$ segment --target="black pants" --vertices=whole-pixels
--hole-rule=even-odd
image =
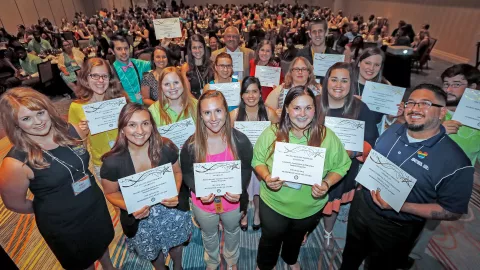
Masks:
[[[264,203],[261,198],[259,206],[262,234],[259,243],[257,258],[257,265],[260,270],[270,270],[274,268],[277,263],[278,257],[281,249],[281,257],[287,264],[292,265],[296,263],[298,258],[302,242],[306,233],[315,229],[319,222],[321,214],[321,211],[309,217],[302,219],[292,219],[284,216],[276,212]]]
[[[18,270],[18,268],[9,256],[1,246],[0,247],[0,263],[1,269],[8,270]]]
[[[365,202],[364,193],[362,190],[357,190],[350,209],[348,221],[346,242],[343,254],[341,270],[358,269],[364,259],[369,258],[369,270],[381,269],[384,270],[395,269],[403,263],[410,252],[416,240],[424,226],[425,222],[400,222],[390,220],[379,215]]]

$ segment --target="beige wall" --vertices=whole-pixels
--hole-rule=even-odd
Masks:
[[[438,39],[434,49],[434,55],[453,62],[467,62],[474,63],[476,54],[476,43],[480,41],[480,0],[341,0],[345,3],[343,8],[346,13],[350,15],[360,13],[366,20],[370,14],[389,18],[391,31],[395,28],[399,20],[403,19],[408,23],[412,24],[417,33],[424,23],[429,23],[431,26],[430,30],[431,36]]]

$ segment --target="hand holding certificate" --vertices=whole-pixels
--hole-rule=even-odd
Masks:
[[[270,126],[272,122],[268,121],[235,121],[234,123],[234,127],[246,135],[252,144],[254,146],[258,138],[264,130]]]
[[[176,184],[171,163],[167,163],[167,164],[123,178],[117,179],[129,214],[141,209],[145,206],[151,206],[159,203],[164,199],[172,198],[178,195]]]
[[[280,77],[281,69],[280,67],[276,67],[262,66],[257,65],[255,71],[255,76],[259,79],[262,86],[266,86],[270,87],[274,86],[278,86],[280,82]]]
[[[223,196],[228,192],[232,194],[242,194],[241,175],[241,161],[236,160],[234,161],[199,163],[194,163],[193,167],[194,171],[195,185],[195,193],[197,197],[203,197],[212,194],[219,196]]]
[[[367,159],[367,160],[362,167],[355,180],[371,191],[381,191],[381,196],[395,211],[399,212],[409,194],[416,182],[416,179],[381,154],[372,149]]]
[[[195,131],[195,124],[192,118],[187,118],[189,119],[182,120],[175,123],[159,127],[158,130],[162,136],[168,138],[181,150],[185,142]]]
[[[388,115],[397,115],[398,109],[398,104],[400,104],[404,95],[406,88],[399,87],[367,81],[362,95],[362,101],[368,106],[370,110],[382,113]]]
[[[352,151],[363,152],[363,145],[365,129],[365,122],[357,120],[343,118],[329,117],[325,117],[325,126],[331,129],[337,136],[343,144],[345,149]]]
[[[326,153],[326,149],[317,147],[280,142],[276,142],[271,177],[278,177],[282,180],[297,183],[305,184],[309,185],[320,184],[322,180],[325,155]]]
[[[314,75],[319,76],[325,76],[328,69],[333,65],[338,62],[344,62],[345,56],[346,55],[340,54],[325,54],[315,53],[314,56],[314,64],[313,62],[314,70]]]
[[[155,33],[157,40],[165,38],[171,38],[182,37],[182,34],[180,26],[180,22],[179,18],[166,18],[162,19],[154,19],[153,21]]]
[[[122,98],[118,98],[99,102],[88,104],[82,106],[84,112],[87,120],[91,135],[93,135],[110,130],[117,128],[118,124],[118,118],[121,110],[126,103],[125,97],[120,97]]]
[[[467,88],[464,93],[457,107],[452,119],[460,122],[464,125],[468,126],[475,129],[480,129],[480,91],[472,89]]]
[[[233,83],[225,83],[209,84],[209,88],[212,90],[217,90],[222,92],[227,102],[228,106],[238,106],[240,102],[240,84],[239,82],[235,82]]]
[[[233,65],[233,71],[236,72],[242,72],[244,67],[243,66],[243,52],[228,52],[228,54],[232,57]]]

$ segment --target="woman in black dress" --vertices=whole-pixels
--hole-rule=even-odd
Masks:
[[[353,199],[354,191],[356,184],[355,178],[359,170],[360,161],[366,156],[378,137],[378,131],[376,127],[375,115],[362,101],[354,96],[356,88],[356,84],[353,75],[351,65],[347,63],[340,62],[333,65],[327,72],[322,87],[322,94],[316,97],[321,112],[323,116],[365,121],[364,144],[363,152],[356,152],[347,150],[352,162],[350,169],[341,181],[331,187],[328,193],[329,197],[327,205],[323,209],[324,228],[326,241],[326,248],[329,249],[333,248],[333,240],[332,232],[341,204],[349,203]],[[326,118],[325,123],[330,122]]]
[[[210,54],[207,49],[204,37],[198,34],[196,34],[190,37],[187,47],[187,51],[186,62],[182,66],[182,73],[186,77],[190,84],[190,90],[193,96],[197,99],[199,98],[204,87],[207,84],[214,78],[214,74],[212,68],[212,63],[210,59]]]
[[[112,221],[102,192],[88,168],[90,157],[75,128],[69,125],[59,116],[50,100],[45,96],[30,88],[19,87],[7,91],[0,100],[0,117],[9,139],[13,145],[3,162],[0,172],[0,193],[6,207],[14,212],[28,214],[34,213],[39,231],[54,254],[65,269],[94,269],[95,260],[99,260],[104,269],[114,269],[109,256],[108,247],[114,236]],[[29,188],[34,196],[33,201],[25,197]]]

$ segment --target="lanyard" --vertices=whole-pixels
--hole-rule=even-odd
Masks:
[[[42,151],[51,157],[53,161],[54,160],[57,161],[57,162],[65,167],[69,172],[71,176],[72,180],[72,182],[75,182],[75,180],[73,177],[72,171],[69,169],[71,168],[77,171],[77,172],[81,172],[79,170],[68,163],[64,161],[59,159],[49,152],[50,151],[43,150]],[[68,147],[80,160],[82,164],[82,166],[83,174],[86,175],[84,163],[82,159],[69,147]]]
[[[195,67],[196,73],[198,77],[201,84],[201,90],[203,90],[203,89],[205,85],[205,84],[204,80],[199,71],[197,66],[195,64]]]
[[[421,150],[424,146],[422,145],[419,149],[415,150],[410,156],[401,163],[398,167],[400,167],[408,160],[416,153]],[[395,143],[389,151],[386,157],[388,158],[388,157],[390,153],[393,149],[401,137],[398,137],[398,138]]]

